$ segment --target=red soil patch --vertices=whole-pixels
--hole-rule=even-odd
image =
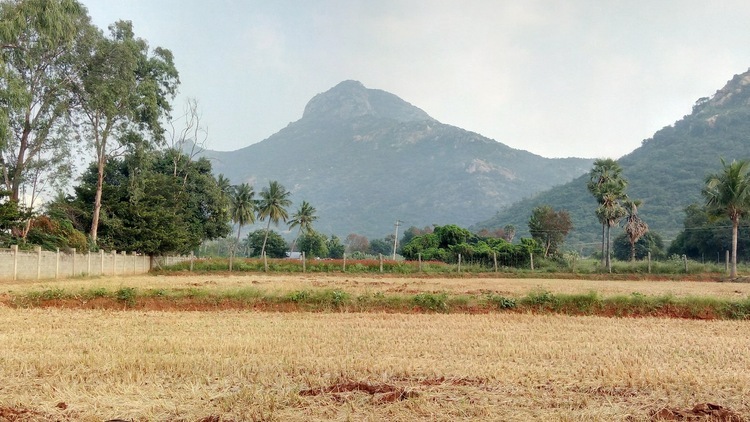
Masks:
[[[745,422],[745,419],[735,412],[720,405],[709,403],[701,403],[696,405],[691,409],[664,408],[659,410],[651,411],[650,416],[652,421],[700,421],[723,422]]]

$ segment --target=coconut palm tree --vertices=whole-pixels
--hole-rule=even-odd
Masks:
[[[612,227],[609,223],[612,217],[620,213],[620,209],[615,213],[615,205],[619,206],[619,201],[626,198],[625,190],[627,186],[627,182],[622,176],[622,169],[618,163],[612,159],[597,159],[589,175],[590,177],[587,187],[590,192],[596,199],[599,205],[596,211],[596,214],[602,226],[602,241],[601,245],[602,257],[602,265],[607,264],[609,269],[609,261],[608,252],[605,254],[605,239],[607,239],[606,244],[606,251],[609,251],[609,233],[607,229]],[[622,217],[622,214],[617,220]]]
[[[303,200],[303,201],[296,213],[291,216],[289,228],[299,227],[297,236],[292,244],[291,251],[294,252],[296,244],[303,230],[308,235],[312,230],[312,223],[319,218],[315,215],[316,211],[315,207]]]
[[[229,194],[230,214],[232,221],[238,225],[237,242],[239,245],[241,228],[247,224],[251,224],[255,222],[255,215],[257,207],[254,197],[255,193],[252,187],[248,183],[243,183],[232,188]]]
[[[708,175],[705,180],[705,186],[702,193],[706,200],[706,209],[710,216],[716,218],[728,216],[732,223],[732,237],[731,268],[730,277],[735,279],[737,275],[736,262],[738,231],[740,219],[750,211],[750,166],[750,160],[733,161],[728,165],[722,158],[721,162],[724,169],[718,173]]]
[[[291,205],[290,194],[283,185],[276,181],[270,181],[269,186],[263,189],[260,194],[260,200],[258,204],[258,217],[261,222],[268,217],[268,222],[261,252],[261,257],[265,253],[265,249],[271,222],[278,226],[279,221],[287,222],[288,214],[285,208]]]
[[[639,239],[649,231],[649,227],[638,215],[638,208],[643,202],[639,200],[626,200],[623,204],[627,214],[625,221],[624,228],[631,245],[631,251],[630,258],[631,262],[635,262],[635,245]]]

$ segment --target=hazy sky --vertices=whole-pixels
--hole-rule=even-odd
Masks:
[[[423,109],[437,120],[473,131],[508,145],[548,157],[619,157],[632,151],[657,130],[688,114],[697,98],[710,96],[733,76],[750,68],[750,1],[636,0],[617,1],[493,0],[482,1],[398,0],[267,0],[83,0],[95,24],[104,29],[117,19],[132,20],[137,35],[174,53],[181,80],[180,95],[174,104],[178,113],[187,97],[198,99],[209,134],[208,148],[233,151],[264,139],[301,117],[308,100],[346,79],[360,80],[366,87],[386,90]]]

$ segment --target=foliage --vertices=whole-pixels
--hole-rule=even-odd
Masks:
[[[345,246],[341,242],[339,238],[335,235],[331,235],[330,239],[327,240],[326,245],[328,249],[328,254],[329,258],[335,259],[339,259],[343,258],[345,251]]]
[[[375,255],[381,254],[385,256],[391,255],[393,248],[393,242],[390,243],[383,239],[372,239],[369,244],[369,253]]]
[[[528,266],[531,253],[538,253],[542,251],[533,239],[522,239],[521,244],[515,245],[500,238],[483,238],[473,234],[467,230],[453,225],[447,226],[435,226],[433,233],[425,234],[414,237],[402,248],[402,255],[409,260],[416,260],[421,256],[422,260],[431,261],[431,260],[449,263],[456,263],[460,253],[464,262],[476,263],[485,266],[494,266],[495,257],[499,266],[521,267]]]
[[[266,253],[269,258],[285,258],[288,247],[286,242],[281,235],[272,230],[268,232],[264,230],[257,230],[248,234],[244,242],[244,246],[247,253],[246,255],[252,257],[260,257],[263,249],[264,241],[266,244]]]
[[[258,219],[261,221],[268,219],[266,230],[266,238],[263,243],[261,250],[261,255],[265,252],[267,239],[267,236],[270,230],[270,225],[272,222],[277,226],[280,220],[286,222],[288,215],[286,208],[291,205],[290,194],[283,185],[276,181],[270,181],[268,187],[263,188],[260,194],[260,199],[258,203]]]
[[[238,225],[237,234],[237,240],[239,243],[241,227],[247,224],[255,223],[256,202],[254,198],[255,193],[252,187],[246,183],[242,184],[232,187],[228,194],[230,210],[230,216],[233,222]],[[217,188],[220,182],[217,179]]]
[[[558,255],[559,249],[568,233],[572,229],[572,225],[569,214],[565,210],[556,211],[549,206],[544,205],[534,209],[528,223],[530,232],[534,240],[544,248],[544,257]]]
[[[211,175],[211,163],[206,159],[191,161],[175,177],[172,167],[172,150],[160,151],[136,150],[119,160],[111,159],[106,167],[102,192],[102,214],[99,246],[113,250],[136,251],[147,254],[188,253],[198,247],[202,241],[226,236],[230,231],[226,203],[221,197],[215,178]],[[96,194],[97,166],[93,164],[82,177],[81,183],[74,188],[75,196],[71,198],[58,197],[50,207],[56,210],[62,221],[67,220],[78,230],[84,231],[93,219],[90,206]]]
[[[345,238],[346,252],[350,254],[357,252],[365,253],[369,251],[369,240],[364,236],[359,235],[355,233],[351,233]]]
[[[638,208],[642,203],[642,201],[636,200],[627,200],[623,203],[627,213],[624,225],[624,229],[631,246],[630,260],[633,261],[636,259],[636,242],[649,231],[648,225],[638,216]]]
[[[650,251],[652,260],[662,260],[667,256],[664,247],[664,242],[659,234],[649,231],[639,238],[635,243],[635,259],[640,260],[646,259]],[[630,261],[632,256],[632,247],[628,233],[622,233],[613,239],[613,254],[615,259],[623,261]]]
[[[710,217],[705,208],[697,204],[692,204],[685,209],[686,216],[683,223],[684,227],[671,244],[668,251],[669,254],[685,255],[690,258],[699,260],[707,258],[710,260],[715,258],[723,262],[725,252],[731,250],[732,240],[732,226],[729,222],[714,219]],[[745,226],[738,233],[738,244],[737,251],[739,260],[750,260],[750,231]]]
[[[328,257],[329,253],[326,236],[311,229],[300,236],[298,242],[299,250],[305,252],[306,257],[312,258],[313,257],[323,258]]]
[[[171,51],[161,48],[150,49],[146,41],[135,36],[131,21],[118,21],[109,27],[110,32],[108,37],[99,31],[90,31],[84,42],[79,43],[74,69],[76,76],[72,90],[74,96],[75,112],[71,115],[80,135],[89,141],[96,159],[97,177],[94,196],[89,204],[92,208],[90,235],[92,242],[97,243],[99,235],[99,223],[106,165],[122,154],[125,147],[154,145],[163,141],[162,117],[168,116],[171,107],[169,103],[176,93],[179,80]],[[153,223],[160,222],[160,216],[149,216]],[[145,248],[160,248],[153,244]]]
[[[289,228],[292,229],[296,227],[299,228],[297,236],[295,240],[292,244],[292,253],[295,249],[295,246],[299,237],[303,233],[309,233],[313,230],[311,224],[319,218],[316,214],[317,210],[310,204],[306,201],[303,201],[299,208],[292,216],[289,222]]]
[[[735,278],[737,274],[737,255],[738,229],[741,219],[750,212],[750,160],[734,161],[728,164],[722,159],[721,161],[723,168],[719,173],[708,175],[705,180],[705,186],[702,193],[706,200],[706,210],[709,216],[715,218],[721,218],[728,217],[732,224],[731,270],[730,277]]]
[[[76,47],[92,29],[85,7],[75,0],[24,0],[1,2],[0,7],[0,103],[4,113],[0,113],[0,145],[3,157],[0,163],[11,200],[17,202],[24,199],[19,194],[21,186],[27,186],[26,193],[31,196],[32,205],[40,189],[48,185],[58,186],[68,178],[71,155],[68,150],[73,138],[65,124],[65,118],[70,109],[72,96],[70,82],[75,79],[73,64],[77,62]]]

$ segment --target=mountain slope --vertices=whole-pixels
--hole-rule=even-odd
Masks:
[[[705,175],[720,170],[720,158],[730,161],[750,157],[750,71],[737,75],[711,97],[702,98],[694,105],[692,113],[675,123],[656,132],[653,137],[643,141],[642,146],[617,161],[622,165],[624,177],[629,180],[628,193],[631,198],[644,200],[644,204],[639,209],[639,214],[649,225],[652,230],[662,235],[667,242],[672,240],[681,229],[684,217],[684,208],[691,203],[704,203],[700,193],[703,186]],[[474,225],[473,229],[500,227],[506,224],[513,224],[527,233],[526,222],[534,206],[547,203],[557,209],[567,209],[571,214],[575,228],[566,242],[575,249],[589,251],[596,248],[602,230],[594,214],[596,202],[586,189],[587,177],[583,176],[567,184],[515,204],[502,210],[490,219]]]
[[[222,173],[234,183],[250,182],[258,192],[270,180],[277,180],[292,191],[295,205],[305,199],[316,207],[320,217],[315,226],[322,233],[343,236],[353,232],[372,237],[381,237],[392,231],[394,222],[401,219],[406,227],[451,223],[466,225],[489,217],[499,208],[578,176],[590,168],[592,159],[549,159],[509,147],[475,133],[438,122],[420,109],[385,91],[370,89],[355,81],[345,81],[326,92],[315,96],[307,105],[302,118],[263,141],[233,152],[204,151],[203,155],[213,159],[215,173]]]

